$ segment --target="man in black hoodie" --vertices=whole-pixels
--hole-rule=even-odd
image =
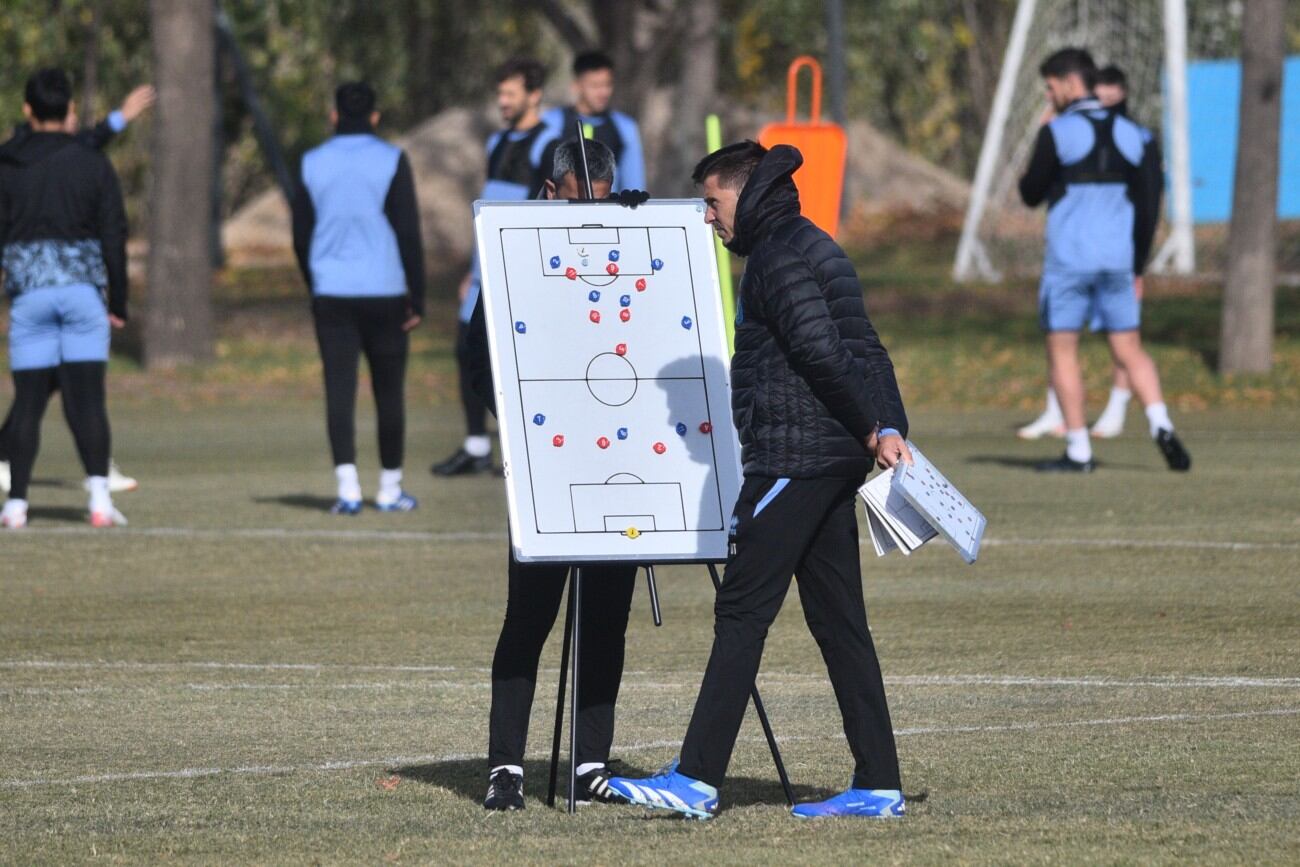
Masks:
[[[63,390],[65,412],[87,474],[91,525],[105,528],[126,522],[113,506],[107,480],[110,438],[104,391],[110,327],[123,327],[127,318],[126,219],[120,187],[111,163],[98,151],[64,131],[71,101],[71,85],[62,70],[48,69],[34,74],[26,85],[24,110],[33,131],[0,147],[0,248],[7,295],[12,299],[9,348],[15,396],[10,444],[12,455],[12,487],[0,518],[0,525],[14,529],[27,525],[27,492],[39,443],[40,424],[55,379]]]
[[[905,442],[907,420],[890,360],[866,314],[861,286],[852,265],[835,241],[802,215],[793,176],[803,160],[796,148],[743,142],[712,153],[697,166],[692,179],[703,188],[707,220],[730,250],[749,259],[740,291],[732,368],[733,413],[742,446],[744,481],[732,518],[729,560],[715,604],[715,641],[679,760],[651,779],[611,778],[609,788],[634,803],[708,819],[718,811],[718,796],[758,669],[766,636],[795,574],[807,623],[821,650],[842,715],[845,734],[856,763],[850,790],[826,801],[794,807],[796,816],[901,816],[904,809],[895,744],[880,669],[867,623],[861,580],[855,501],[874,458],[883,469],[912,458]]]
[[[120,108],[111,111],[105,118],[89,128],[80,129],[75,102],[70,104],[63,129],[74,136],[78,142],[96,149],[103,149],[132,122],[152,107],[156,100],[156,91],[152,85],[146,84],[131,89]],[[11,482],[9,435],[12,428],[13,405],[0,428],[0,492],[9,493]],[[108,478],[110,491],[114,493],[134,491],[138,488],[137,480],[124,474],[110,457]],[[6,147],[16,149],[33,132],[30,122],[25,121],[14,128],[13,135]],[[58,379],[51,383],[52,391],[58,391]]]

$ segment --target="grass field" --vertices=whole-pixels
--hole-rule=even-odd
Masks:
[[[504,605],[504,495],[499,478],[435,482],[422,468],[455,445],[458,421],[448,406],[415,399],[409,436],[411,489],[424,503],[416,514],[339,519],[323,514],[331,489],[319,404],[295,398],[230,405],[183,404],[130,394],[115,403],[116,456],[144,485],[118,500],[133,524],[107,533],[83,528],[77,467],[60,418],[49,418],[28,531],[0,537],[0,862],[519,863],[1078,863],[1294,863],[1300,831],[1300,411],[1206,411],[1179,416],[1197,465],[1187,477],[1167,473],[1133,413],[1130,436],[1099,447],[1104,470],[1084,479],[1038,477],[1026,465],[1059,445],[1018,443],[1010,434],[1016,413],[916,411],[913,436],[989,515],[989,545],[974,568],[936,544],[909,558],[864,556],[869,607],[890,690],[910,811],[904,822],[801,824],[788,816],[756,722],[746,722],[719,820],[703,826],[624,807],[592,806],[573,818],[542,804],[559,635],[549,647],[533,725],[525,813],[489,816],[482,810],[488,667]],[[660,570],[665,626],[654,629],[643,590],[635,602],[615,754],[630,770],[652,770],[671,756],[683,733],[710,641],[710,584],[701,569]],[[760,684],[800,797],[816,797],[845,784],[851,767],[830,689],[792,593],[769,641]],[[363,480],[372,478],[373,440],[362,418]]]

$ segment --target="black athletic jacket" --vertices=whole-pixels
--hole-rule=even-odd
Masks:
[[[867,316],[861,286],[852,263],[831,237],[800,214],[799,195],[791,176],[803,161],[798,149],[780,144],[769,151],[745,185],[738,202],[734,237],[727,247],[749,260],[740,287],[734,356],[731,363],[733,415],[742,446],[745,475],[798,478],[857,478],[865,475],[872,465],[863,441],[877,428],[895,428],[905,437],[908,423],[891,361]]]
[[[105,292],[109,311],[122,319],[127,318],[127,222],[118,178],[108,158],[81,138],[62,133],[21,132],[0,148],[0,246],[6,291],[11,297],[29,289],[86,282]]]

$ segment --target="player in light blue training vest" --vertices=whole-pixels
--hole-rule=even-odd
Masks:
[[[299,265],[310,289],[317,336],[323,363],[329,436],[339,491],[332,513],[354,515],[361,511],[362,495],[355,460],[354,420],[359,354],[366,354],[376,406],[381,468],[376,504],[380,511],[411,511],[418,503],[401,487],[404,440],[404,379],[411,331],[423,316],[424,272],[418,208],[412,172],[405,154],[373,133],[379,118],[372,89],[362,82],[340,85],[332,118],[337,134],[304,156],[293,212],[294,245]]]
[[[632,116],[611,109],[615,83],[613,63],[607,55],[598,51],[589,51],[578,55],[572,64],[574,104],[569,107],[551,109],[542,118],[549,127],[558,131],[558,138],[552,143],[543,159],[543,170],[546,177],[551,174],[551,156],[558,142],[577,138],[577,121],[592,128],[592,137],[611,149],[615,157],[616,169],[612,190],[644,190],[646,186],[646,170],[639,128]]]
[[[1039,465],[1042,471],[1089,472],[1095,468],[1084,411],[1084,386],[1078,355],[1079,333],[1093,315],[1106,335],[1115,362],[1128,373],[1135,393],[1146,409],[1151,435],[1172,470],[1188,470],[1191,460],[1175,433],[1163,400],[1158,373],[1139,336],[1140,315],[1135,285],[1137,251],[1134,227],[1156,219],[1143,157],[1149,142],[1142,127],[1106,108],[1091,94],[1097,69],[1088,51],[1069,47],[1053,54],[1039,67],[1054,115],[1040,130],[1031,161],[1019,185],[1022,200],[1031,207],[1048,202],[1045,260],[1040,287],[1040,323],[1047,336],[1051,382],[1060,403],[1066,427],[1067,449],[1062,458]]]
[[[493,133],[488,140],[486,181],[479,198],[486,201],[524,201],[535,195],[543,184],[541,165],[544,151],[558,132],[541,121],[540,104],[547,70],[539,61],[529,58],[517,58],[508,61],[496,71],[497,105],[504,128]],[[469,323],[480,293],[479,261],[475,250],[470,269],[460,284],[456,351],[461,399],[465,414],[467,434],[462,446],[447,458],[430,467],[434,475],[451,476],[492,472],[491,444],[486,425],[486,406],[477,396],[470,379],[468,356]]]

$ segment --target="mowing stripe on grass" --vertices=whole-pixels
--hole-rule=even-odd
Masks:
[[[1204,689],[1269,688],[1285,689],[1300,688],[1300,677],[1282,676],[1225,676],[1179,675],[1136,677],[1096,676],[1049,676],[989,674],[886,675],[886,683],[904,686],[1001,686]],[[206,661],[150,662],[88,660],[12,660],[0,660],[0,669],[101,670],[154,671],[201,670],[428,673],[454,673],[481,674],[491,672],[488,667],[267,662],[253,663]],[[234,689],[245,688],[286,689],[298,686],[305,688],[383,688],[403,685],[396,683],[315,684],[184,684],[189,689]],[[799,680],[825,681],[823,673],[769,672],[760,675],[760,681]],[[626,670],[624,677],[663,677],[673,672]],[[698,683],[698,674],[690,671],[682,686]],[[559,669],[541,668],[538,673],[555,674]],[[426,687],[430,682],[412,681],[408,685]],[[69,691],[87,691],[79,687],[68,687]],[[96,687],[105,691],[112,687]]]
[[[191,539],[304,539],[347,542],[364,541],[400,541],[449,543],[495,541],[505,541],[508,535],[501,531],[420,531],[290,528],[230,528],[220,529],[173,527],[121,527],[108,531],[87,526],[57,526],[53,527],[29,527],[6,536],[6,541],[19,541],[23,538],[50,535],[92,535],[102,539],[139,537]],[[1040,538],[1034,539],[992,537],[982,541],[983,546],[1004,547],[1116,547],[1193,549],[1236,551],[1277,550],[1300,550],[1300,542],[1247,542],[1169,539],[1073,538]],[[869,539],[859,543],[868,548]]]
[[[250,765],[227,768],[211,767],[188,768],[166,771],[137,771],[59,778],[14,778],[0,781],[0,788],[16,789],[53,786],[69,786],[121,782],[203,778],[225,775],[280,775],[347,770],[379,766],[388,767],[481,759],[482,753],[454,754],[335,760],[318,764],[296,765]],[[1300,707],[1213,714],[1168,714],[1036,723],[1032,722],[977,726],[942,726],[901,729],[894,731],[897,736],[1015,732],[1062,728],[1119,726],[1149,723],[1157,724],[1183,722],[1193,723],[1300,715]],[[665,740],[614,746],[615,751],[631,752],[680,746],[680,740]],[[786,736],[777,738],[778,742],[785,743],[827,739],[822,736]],[[760,736],[739,738],[740,743],[766,743]]]

